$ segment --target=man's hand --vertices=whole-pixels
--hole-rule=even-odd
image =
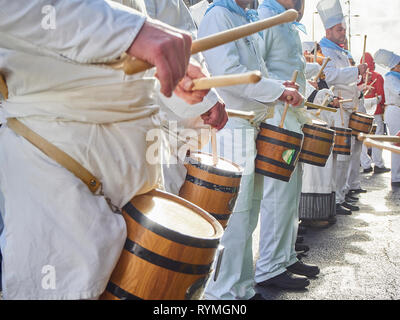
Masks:
[[[218,102],[207,112],[200,116],[204,122],[204,124],[207,124],[218,130],[221,130],[226,124],[228,120],[228,116],[226,111],[225,108],[225,104],[221,102]]]
[[[198,90],[192,91],[193,83],[192,79],[196,79],[206,77],[202,70],[200,66],[190,63],[187,70],[185,77],[180,81],[174,92],[178,96],[188,103],[190,104],[194,104],[202,102],[205,96],[208,94],[209,90]]]
[[[278,100],[282,101],[286,103],[286,102],[293,106],[299,106],[303,101],[304,103],[304,98],[297,90],[297,89],[290,87],[286,87],[286,89]]]
[[[181,79],[185,76],[191,53],[191,49],[192,39],[190,35],[184,31],[179,30],[155,20],[147,20],[127,51],[128,54],[132,56],[150,63],[157,68],[157,72],[156,76],[159,80],[161,84],[161,91],[166,97],[170,97],[173,91]]]
[[[360,75],[364,77],[366,73],[368,68],[368,64],[365,63],[363,64],[358,65],[359,76]]]

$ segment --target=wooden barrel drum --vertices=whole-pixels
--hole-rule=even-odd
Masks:
[[[335,135],[335,131],[328,128],[326,123],[320,122],[314,122],[313,125],[304,124],[303,129],[304,139],[299,159],[299,161],[305,163],[321,167],[324,167],[332,151],[334,143]]]
[[[371,132],[373,124],[374,118],[374,117],[364,113],[357,112],[353,112],[351,115],[349,124],[349,128],[353,130],[352,134],[356,136],[360,133],[365,133],[367,134]]]
[[[105,291],[100,298],[115,300],[121,299],[172,300],[181,300],[189,298],[196,288],[201,287],[208,275],[221,238],[223,233],[223,228],[214,218],[202,209],[179,197],[162,191],[154,190],[146,194],[134,197],[122,210],[127,226],[127,239],[119,260],[112,274]]]
[[[333,152],[334,154],[349,155],[351,154],[351,140],[352,130],[347,128],[332,127],[331,129],[335,131],[335,139],[334,143]]]
[[[298,161],[303,141],[303,135],[286,129],[264,123],[261,123],[260,130],[256,143],[257,147],[257,154],[255,166],[256,167],[255,172],[276,179],[287,182],[289,181]]]
[[[217,219],[225,229],[233,209],[238,195],[240,183],[243,171],[241,167],[225,159],[219,157],[216,165],[213,165],[213,156],[210,154],[197,152],[192,154],[187,158],[187,162],[185,165],[187,169],[187,174],[186,179],[180,191],[179,196],[199,206]]]

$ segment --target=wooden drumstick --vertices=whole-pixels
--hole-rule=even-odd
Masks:
[[[400,147],[386,145],[382,143],[376,142],[375,140],[368,138],[363,141],[364,145],[368,147],[379,148],[377,149],[387,150],[394,153],[400,154]]]
[[[317,61],[317,53],[318,43],[316,42],[314,42],[314,63],[318,62]]]
[[[330,98],[329,94],[326,94],[325,98],[322,104],[322,107],[327,107],[329,103],[329,98]],[[316,114],[317,117],[319,117],[323,108],[319,108],[319,109]],[[335,86],[333,86],[330,89],[333,93],[335,89]],[[334,109],[335,111],[331,111],[333,112],[337,112],[337,111],[338,110]],[[328,108],[328,109],[333,109],[334,108]],[[327,110],[327,109],[324,109],[326,110]],[[331,110],[328,110],[329,111]]]
[[[289,108],[289,102],[286,102],[285,105],[280,125],[280,128],[283,128],[285,119]],[[292,76],[292,80],[291,81],[295,83],[297,79],[298,73],[297,69],[293,74]],[[288,97],[288,99],[289,101],[293,99],[292,97]]]
[[[370,93],[371,89],[369,89],[364,93],[364,97],[365,97]],[[377,79],[375,79],[370,85],[371,87],[376,83]]]
[[[367,43],[367,35],[365,35],[364,38],[364,45],[362,59],[362,64],[366,63],[365,62],[366,45]]]
[[[252,120],[254,119],[255,115],[255,113],[253,112],[248,112],[237,110],[230,109],[226,109],[226,111],[228,115],[228,117],[235,117],[240,118],[251,121]]]
[[[340,112],[341,119],[342,123],[343,128],[344,126],[344,113],[342,104],[339,100]],[[341,96],[341,92],[338,92],[339,96]]]
[[[319,109],[318,111],[324,110],[327,111],[336,113],[337,111],[337,109],[336,108],[332,108],[325,106],[314,104],[306,101],[304,104],[305,104],[305,106],[312,108]],[[319,116],[318,112],[317,111],[317,116]]]
[[[212,88],[237,85],[244,84],[256,83],[261,80],[262,76],[260,71],[254,71],[246,73],[220,76],[210,77],[206,77],[198,79],[193,80],[193,86],[192,90],[204,90]]]
[[[380,135],[376,135],[360,133],[358,136],[358,140],[360,141],[364,141],[366,139],[371,139],[375,141],[388,142],[396,143],[400,143],[400,136],[394,136]]]
[[[194,54],[211,49],[224,44],[235,41],[239,39],[261,31],[272,27],[278,25],[295,21],[298,17],[298,12],[292,8],[283,13],[270,18],[251,23],[241,26],[199,39],[192,41],[191,54]],[[125,73],[129,75],[144,71],[153,67],[152,65],[145,61],[133,58],[125,53],[118,62],[107,64],[117,70],[124,70]]]
[[[212,154],[213,158],[213,166],[216,166],[218,162],[217,142],[216,135],[217,129],[211,127],[210,129],[211,137]]]
[[[324,62],[320,70],[319,71],[318,75],[314,78],[314,81],[318,81],[320,78],[326,66],[331,59],[328,57],[327,57]]]
[[[0,92],[5,100],[9,99],[8,98],[8,89],[5,79],[4,80],[3,75],[0,74]]]
[[[353,99],[344,99],[339,101],[341,103],[346,103],[353,102]]]

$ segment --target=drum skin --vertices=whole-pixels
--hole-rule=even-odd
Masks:
[[[303,141],[303,135],[283,128],[263,123],[260,124],[260,131],[256,141],[257,151],[257,155],[255,163],[255,172],[276,179],[287,182],[289,181],[298,161]]]
[[[179,197],[159,190],[154,190],[146,194],[137,196],[122,208],[122,213],[127,225],[127,239],[119,260],[112,274],[106,289],[99,299],[106,300],[182,300],[188,298],[188,294],[193,286],[198,286],[205,281],[210,271],[223,232],[223,228],[215,219],[202,209]],[[195,235],[189,235],[192,231]]]
[[[197,205],[206,211],[219,221],[225,229],[227,225],[231,214],[235,205],[239,190],[243,169],[239,166],[223,158],[219,158],[216,166],[212,165],[212,155],[204,153],[198,152],[190,154],[185,165],[187,171],[187,175],[184,183],[179,192],[179,196]],[[226,164],[225,169],[221,162]]]

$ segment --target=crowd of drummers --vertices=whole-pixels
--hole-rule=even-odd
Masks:
[[[325,29],[325,36],[319,41],[301,41],[301,33],[307,38],[307,30],[302,22],[307,0],[260,0],[256,9],[251,9],[252,0],[203,0],[188,8],[183,0],[54,0],[20,0],[3,4],[0,14],[0,212],[1,288],[3,299],[17,300],[68,299],[146,299],[265,300],[256,287],[302,290],[317,276],[321,276],[319,266],[302,262],[302,253],[310,251],[302,236],[308,227],[326,228],[336,223],[337,215],[348,216],[358,209],[359,195],[368,192],[361,186],[361,173],[391,173],[391,188],[400,187],[400,146],[384,144],[383,140],[400,143],[400,56],[386,48],[370,54],[365,36],[362,58],[356,62],[348,48],[347,28],[340,0],[320,0],[316,7]],[[254,265],[253,234],[259,225],[259,255]],[[382,155],[384,148],[391,151],[391,168],[386,168]],[[374,70],[376,64],[388,70],[383,76]]]

